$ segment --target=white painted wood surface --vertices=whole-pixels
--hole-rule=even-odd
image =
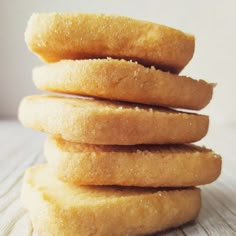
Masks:
[[[42,152],[43,142],[45,135],[25,128],[15,121],[0,121],[0,213],[0,236],[12,235],[19,236],[33,235],[33,230],[28,215],[23,209],[19,199],[22,177],[25,169],[28,167],[44,161]],[[236,142],[236,125],[212,125],[207,137],[202,142],[222,155],[223,159],[223,169],[220,178],[212,184],[202,187],[202,208],[199,216],[196,221],[176,229],[160,234],[166,236],[191,235],[195,236],[199,235],[226,236],[231,236],[236,235]]]

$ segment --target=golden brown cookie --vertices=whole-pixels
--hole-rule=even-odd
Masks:
[[[120,146],[94,145],[74,143],[50,136],[45,143],[44,152],[50,166],[58,178],[64,181],[78,185],[109,185],[161,187],[172,187],[193,186],[207,184],[215,180],[220,175],[221,169],[221,157],[211,150],[193,145],[150,145]]]
[[[102,100],[95,100],[54,96],[35,95],[24,98],[19,107],[19,118],[23,125],[41,131],[57,136],[70,141],[82,143],[97,144],[113,144],[122,145],[147,144],[187,143],[197,141],[207,134],[209,120],[207,116],[188,113],[179,112],[169,109],[114,102],[110,102]]]
[[[33,81],[38,89],[45,90],[73,94],[98,97],[102,98],[139,103],[164,106],[198,110],[206,106],[211,99],[213,91],[213,85],[201,80],[195,80],[185,76],[179,76],[151,68],[146,68],[139,64],[130,61],[110,59],[102,59],[100,60],[66,60],[51,64],[38,67],[33,70]]]
[[[24,179],[21,199],[25,207],[29,212],[35,232],[41,235],[58,235],[62,236],[75,235],[81,235],[85,236],[90,235],[98,236],[111,235],[144,235],[181,225],[196,218],[199,212],[201,201],[199,189],[194,188],[178,190],[163,190],[151,188],[111,187],[78,187],[74,185],[70,185],[56,179],[50,172],[46,165],[41,165],[27,170]]]
[[[63,59],[73,59],[104,58],[109,57],[136,60],[141,64],[150,66],[152,65],[163,70],[170,71],[176,73],[180,72],[193,56],[194,50],[194,37],[172,28],[154,23],[137,20],[122,16],[107,15],[101,14],[60,13],[50,13],[48,14],[33,14],[30,19],[25,34],[25,40],[30,50],[34,52],[47,62],[54,62]]]

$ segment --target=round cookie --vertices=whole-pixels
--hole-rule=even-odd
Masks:
[[[209,183],[213,181],[220,175],[221,169],[221,157],[211,150],[193,145],[150,145],[120,146],[94,145],[74,143],[50,136],[47,140],[44,147],[44,152],[50,167],[58,178],[64,181],[78,185],[117,185],[128,186],[151,187],[172,187],[195,186]]]
[[[30,19],[25,34],[25,40],[30,50],[34,52],[47,62],[52,62],[59,61],[63,59],[71,59],[104,58],[109,57],[134,60],[144,65],[151,66],[175,73],[180,72],[193,56],[194,50],[194,45],[195,41],[193,36],[172,28],[154,23],[137,20],[122,16],[107,15],[101,14],[59,13],[50,13],[48,14],[33,14]]]
[[[57,136],[69,141],[92,144],[112,144],[123,145],[146,144],[157,144],[180,143],[185,143],[197,141],[207,134],[209,121],[208,116],[179,112],[169,109],[114,102],[108,102],[110,101],[73,98],[54,96],[33,95],[23,99],[19,107],[19,119],[25,126]]]
[[[213,90],[213,85],[201,80],[195,80],[185,76],[179,76],[151,68],[147,68],[139,64],[130,61],[110,59],[92,60],[66,60],[51,64],[38,67],[33,70],[33,80],[37,88],[43,90],[74,94],[104,98],[108,99],[124,101],[147,104],[198,110],[206,106],[211,101]]]
[[[29,212],[35,232],[41,235],[94,235],[98,236],[109,235],[145,235],[181,225],[196,218],[199,212],[201,203],[200,190],[195,188],[184,189],[180,190],[165,190],[150,188],[110,187],[79,187],[74,185],[70,185],[56,179],[45,165],[41,165],[27,170],[23,182],[22,196],[21,197],[23,204]]]

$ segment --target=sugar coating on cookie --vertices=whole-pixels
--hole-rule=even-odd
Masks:
[[[110,187],[78,187],[74,185],[69,185],[57,179],[46,165],[29,168],[24,176],[22,194],[21,198],[25,207],[29,212],[35,232],[41,235],[94,235],[98,236],[105,235],[132,235],[149,234],[169,228],[178,226],[196,218],[199,212],[201,203],[200,190],[196,188],[177,190],[165,190],[150,188]]]
[[[45,14],[34,13],[30,19],[25,34],[25,39],[29,49],[38,55],[44,60],[48,62],[52,62],[59,61],[63,59],[76,59],[99,58],[104,58],[109,57],[135,60],[145,65],[151,66],[175,73],[179,73],[190,60],[194,52],[194,45],[195,41],[193,36],[172,28],[165,26],[149,22],[137,20],[122,16],[98,14],[62,13],[51,13]]]
[[[44,153],[51,168],[57,177],[66,182],[79,185],[119,185],[128,186],[151,187],[172,187],[195,186],[209,183],[213,181],[220,175],[221,169],[221,157],[211,150],[194,145],[138,145],[134,146],[92,145],[75,143],[51,136],[46,139],[44,149]]]
[[[207,116],[181,112],[163,108],[138,105],[132,104],[89,99],[74,98],[70,98],[55,96],[50,96],[36,95],[24,98],[19,107],[19,119],[25,126],[57,136],[67,140],[81,143],[96,144],[132,145],[137,144],[157,144],[180,143],[185,143],[197,141],[206,135],[208,128],[209,120]]]
[[[34,68],[33,73],[33,80],[36,87],[42,90],[98,97],[108,99],[163,106],[199,110],[206,106],[211,101],[213,90],[214,85],[201,80],[195,80],[189,77],[184,76],[180,76],[152,68],[147,68],[137,63],[131,61],[110,59],[76,60],[66,60]]]

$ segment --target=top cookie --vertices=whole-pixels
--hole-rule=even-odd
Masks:
[[[192,58],[194,50],[194,37],[190,35],[169,27],[148,22],[132,19],[127,17],[99,14],[60,13],[52,13],[48,14],[33,14],[30,19],[25,34],[25,39],[29,49],[36,53],[44,60],[48,62],[54,62],[63,59],[76,59],[99,58],[104,58],[109,57],[135,60],[144,65],[149,66],[154,66],[165,71],[170,71],[174,73],[179,73],[190,60]]]

